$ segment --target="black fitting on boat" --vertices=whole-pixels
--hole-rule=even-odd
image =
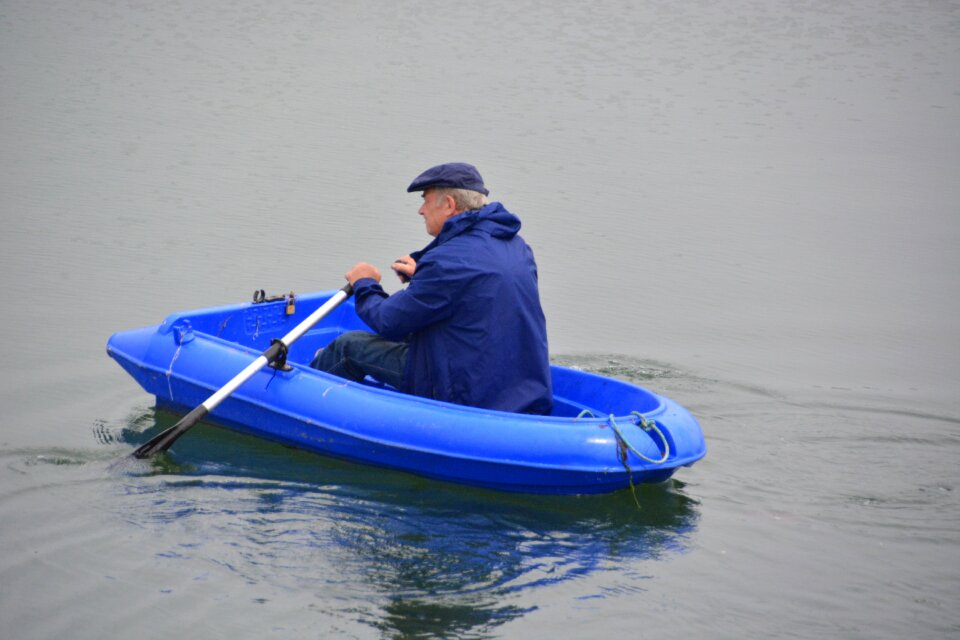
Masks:
[[[287,364],[288,349],[287,345],[280,339],[275,338],[271,340],[271,349],[276,350],[276,355],[269,360],[268,366],[283,371],[291,371],[293,367]]]
[[[253,297],[253,304],[257,304],[267,302],[273,302],[289,299],[286,294],[267,296],[264,289],[254,290]],[[293,292],[291,292],[289,296],[293,296]]]

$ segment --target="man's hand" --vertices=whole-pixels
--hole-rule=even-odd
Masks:
[[[345,277],[350,284],[354,285],[357,280],[364,278],[373,278],[378,284],[381,280],[381,275],[378,269],[372,265],[362,262],[353,266],[345,275]]]
[[[416,261],[409,255],[396,259],[391,267],[395,272],[402,283],[408,283],[414,274],[416,269]]]

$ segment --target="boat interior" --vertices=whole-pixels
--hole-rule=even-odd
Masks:
[[[164,324],[166,330],[188,331],[208,339],[224,341],[234,348],[245,348],[260,353],[269,347],[273,339],[281,338],[328,298],[328,292],[326,296],[311,294],[290,304],[289,300],[270,301],[252,304],[226,306],[175,314],[168,317]],[[551,366],[554,400],[553,417],[601,417],[629,415],[633,412],[647,413],[658,410],[661,401],[655,394],[626,382],[575,369]],[[340,305],[289,347],[287,363],[307,367],[317,351],[343,332],[369,329],[357,316],[352,298]],[[369,379],[364,382],[373,387],[391,389],[377,380]]]

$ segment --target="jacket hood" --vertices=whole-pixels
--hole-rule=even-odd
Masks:
[[[488,233],[494,238],[508,239],[516,236],[522,226],[519,218],[510,212],[500,202],[493,202],[479,209],[467,211],[450,218],[445,224],[437,239],[438,244],[467,230],[475,227]]]
[[[467,211],[448,219],[442,228],[440,234],[421,250],[411,253],[411,257],[418,263],[422,256],[435,247],[473,228],[477,228],[487,232],[494,238],[508,240],[517,235],[521,227],[521,223],[518,217],[510,212],[500,202],[493,202],[479,209]]]

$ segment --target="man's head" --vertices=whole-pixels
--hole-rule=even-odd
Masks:
[[[447,163],[432,167],[421,174],[409,185],[407,192],[422,191],[424,201],[419,211],[424,217],[428,234],[436,238],[447,219],[461,212],[480,208],[486,204],[488,192],[478,171],[474,166],[464,163]]]

